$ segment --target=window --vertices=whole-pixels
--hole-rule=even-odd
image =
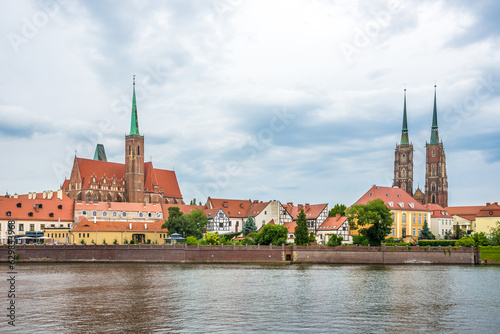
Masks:
[[[435,150],[432,150],[432,157],[435,157]]]
[[[21,203],[17,203],[17,207],[20,208],[22,207],[22,204]]]
[[[402,161],[403,163],[406,162],[406,157],[404,153],[402,156]]]
[[[81,238],[81,233],[79,233],[79,238]]]
[[[219,228],[223,228],[224,226],[224,224],[223,223],[219,223]]]
[[[140,154],[140,147],[138,144],[137,153],[139,156]]]
[[[45,228],[45,224],[41,224],[40,227],[41,230],[43,231]]]
[[[35,224],[30,224],[30,231],[34,231],[35,229]]]
[[[126,216],[126,212],[122,212],[122,216],[125,217]]]
[[[49,217],[52,217],[50,218],[54,217],[54,213],[49,213]]]
[[[33,212],[29,212],[28,215],[29,217],[33,217]]]
[[[87,233],[87,239],[89,237],[89,233]]]
[[[414,225],[416,222],[416,214],[413,214],[413,220],[412,221]]]
[[[231,227],[231,221],[229,221],[228,226]]]
[[[416,228],[413,228],[413,236],[416,236]]]
[[[405,225],[406,221],[406,213],[403,213],[402,217],[402,221]]]
[[[420,213],[418,216],[418,224],[421,224],[422,222],[422,216]]]
[[[427,216],[425,213],[424,218],[424,223],[428,222],[427,221]]]
[[[403,169],[401,173],[401,174],[403,178],[406,177],[406,171]]]
[[[140,183],[137,183],[137,190],[140,190]]]
[[[141,212],[139,212],[139,217],[143,217],[143,213]]]
[[[158,212],[157,214],[156,214],[157,219],[158,218],[162,215]]]
[[[395,221],[395,213],[392,213],[392,219],[394,223]]]
[[[150,211],[148,214],[148,217],[152,217],[152,213]]]
[[[62,205],[58,205],[58,209],[62,209]]]
[[[436,191],[436,184],[433,182],[431,186],[431,191]]]
[[[265,211],[264,214],[267,215],[267,211]]]
[[[11,211],[7,211],[6,214],[7,216],[11,216]]]
[[[82,215],[86,215],[86,211],[84,211],[86,210],[82,211]]]
[[[93,216],[96,216],[97,214],[96,210],[95,212],[94,210],[92,213]]]
[[[395,236],[395,229],[396,228],[392,227],[392,236]]]
[[[102,216],[107,216],[107,212],[105,211],[103,211],[102,214]]]
[[[114,211],[112,215],[115,216],[118,214],[115,212]]]
[[[24,224],[19,224],[19,228],[18,226],[19,231],[24,231]]]

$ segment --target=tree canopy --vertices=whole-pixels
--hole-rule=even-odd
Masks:
[[[311,240],[309,234],[308,228],[308,224],[306,219],[306,215],[303,208],[302,210],[301,208],[301,212],[298,214],[296,224],[297,222],[297,225],[294,232],[295,242],[296,245],[306,245],[310,244]]]
[[[349,208],[346,212],[351,230],[358,230],[359,234],[367,238],[370,245],[380,245],[385,238],[390,233],[393,222],[389,208],[387,207],[382,199],[375,199],[365,204],[356,204]]]
[[[338,214],[342,215],[340,216],[345,216],[347,207],[343,204],[336,204],[329,212],[328,216],[330,217],[334,217]]]
[[[192,236],[197,238],[201,238],[203,234],[202,230],[204,229],[208,222],[208,219],[204,212],[200,210],[194,210],[189,214],[185,215],[180,211],[179,207],[169,207],[168,210],[169,214],[168,218],[162,226],[162,228],[167,228],[169,236],[173,233],[178,233],[185,237]]]
[[[424,222],[424,225],[421,231],[419,238],[427,240],[434,240],[435,238],[434,234],[431,232],[429,228],[426,219]]]
[[[497,221],[496,223],[496,227],[494,227],[490,228],[490,232],[491,244],[496,246],[500,245],[500,221]]]
[[[253,232],[257,232],[257,228],[255,222],[255,221],[252,216],[249,216],[242,229],[243,234],[246,235]]]
[[[343,241],[343,237],[336,234],[331,234],[327,243],[328,246],[337,246],[341,245],[342,241]]]
[[[286,226],[282,225],[266,224],[262,229],[260,233],[256,236],[255,240],[258,244],[265,245],[277,245],[286,244],[287,240],[288,229]]]

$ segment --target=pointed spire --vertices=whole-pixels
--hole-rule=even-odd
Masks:
[[[136,97],[135,90],[135,74],[133,77],[133,94],[132,109],[131,124],[130,135],[140,135],[139,130],[138,120],[137,111]]]
[[[408,133],[407,118],[406,99],[406,87],[404,90],[404,106],[403,121],[402,128],[401,145],[407,145],[409,144]]]
[[[438,128],[437,119],[437,112],[436,93],[436,88],[437,86],[435,84],[434,89],[435,87],[434,100],[433,119],[432,124],[431,135],[430,144],[438,144],[439,142]]]

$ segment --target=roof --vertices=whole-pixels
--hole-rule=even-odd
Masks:
[[[454,207],[446,207],[445,209],[450,215],[455,216],[459,216],[468,220],[473,221],[474,221],[476,216],[479,212],[485,206],[458,206]]]
[[[20,195],[16,198],[12,197],[0,196],[0,219],[6,220],[15,219],[13,220],[34,221],[73,221],[74,213],[73,206],[73,202],[66,194],[58,194],[62,195],[62,199],[58,199],[57,192],[53,192],[50,200],[48,197],[44,199],[44,193],[37,193],[34,200],[32,195]]]
[[[178,207],[183,214],[189,214],[193,212],[191,211],[197,210],[201,210],[203,211],[207,208],[204,206],[196,205],[176,204],[162,204],[163,212],[164,219],[167,220],[169,215],[168,208],[173,207]]]
[[[269,204],[271,202],[253,202],[245,216],[246,217],[250,216],[255,217],[261,213]]]
[[[388,208],[392,210],[417,211],[431,211],[417,201],[405,191],[398,187],[385,187],[373,185],[357,202],[353,204],[367,204],[368,202],[378,198],[382,199]]]
[[[431,218],[453,218],[446,209],[437,204],[428,204],[423,206],[427,207],[429,210],[433,211]]]
[[[418,200],[424,199],[425,197],[424,193],[422,192],[420,188],[417,188],[417,189],[414,194],[413,197]]]
[[[113,177],[120,181],[125,178],[125,164],[96,160],[81,158],[75,158],[75,162],[82,178],[82,189],[88,189],[93,175],[95,174],[97,180],[100,182],[105,175],[109,182]],[[155,184],[167,197],[182,198],[175,171],[156,169],[153,166],[151,161],[144,164],[145,182],[145,190],[148,192],[154,192]],[[69,191],[69,181],[64,181],[62,188],[65,191]]]
[[[163,220],[158,220],[154,222],[129,222],[107,221],[95,221],[97,222],[90,221],[84,218],[71,230],[74,232],[93,232],[97,231],[100,232],[111,231],[120,232],[124,231],[131,232],[167,232],[167,228],[160,228],[164,222]]]
[[[215,216],[218,212],[218,211],[222,209],[218,208],[214,208],[212,209],[202,209],[207,216],[207,218],[211,219],[215,217]]]
[[[91,202],[75,201],[75,210],[89,210],[104,211],[108,211],[145,212],[162,212],[162,208],[161,204],[147,203],[139,203],[117,202]]]
[[[328,217],[317,229],[317,231],[331,231],[338,230],[346,221],[347,223],[347,217],[338,215],[334,217]]]
[[[272,218],[268,223],[262,226],[260,226],[262,227],[258,229],[258,233],[260,233],[264,227],[264,226],[269,225],[275,225],[274,221]]]
[[[282,225],[287,227],[289,232],[287,233],[294,233],[295,231],[295,227],[296,229],[297,223],[295,222],[287,222],[289,223],[285,223]]]
[[[306,205],[299,204],[296,206],[293,205],[293,203],[287,203],[287,204],[283,206],[288,213],[292,216],[293,220],[297,220],[297,216],[301,211],[301,209],[304,209],[304,213],[306,214],[306,219],[317,219],[323,210],[327,207],[328,203],[320,204],[304,204]]]
[[[247,213],[250,208],[253,204],[251,200],[224,199],[218,199],[209,197],[207,203],[208,208],[221,208],[225,212],[228,217],[233,218],[241,218],[248,217]]]
[[[476,217],[500,217],[500,207],[497,202],[493,203],[487,203],[487,205],[480,210]]]

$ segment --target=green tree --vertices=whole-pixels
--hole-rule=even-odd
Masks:
[[[298,245],[307,245],[311,243],[308,228],[308,224],[306,218],[306,214],[304,213],[304,209],[301,209],[301,212],[298,214],[297,219],[297,225],[295,228],[294,234],[295,238],[295,244]]]
[[[244,235],[246,235],[253,232],[257,232],[257,228],[255,222],[255,221],[252,216],[249,216],[244,225],[242,231]]]
[[[196,205],[196,198],[195,198],[190,201],[190,205]]]
[[[466,235],[466,233],[463,229],[458,226],[454,226],[454,239],[458,240],[460,239]]]
[[[496,246],[500,245],[500,221],[497,221],[496,223],[496,227],[494,227],[490,228],[490,232],[491,244]]]
[[[344,216],[347,214],[345,213],[347,208],[344,204],[336,204],[329,212],[328,216],[330,217],[334,217],[338,214],[342,215],[340,216]]]
[[[204,237],[204,239],[208,245],[216,245],[220,244],[219,234],[216,231],[215,233],[207,232]]]
[[[197,238],[193,236],[188,236],[186,239],[186,244],[191,245],[197,245],[199,242]]]
[[[196,237],[198,239],[203,236],[202,230],[208,222],[208,219],[202,210],[195,210],[191,213],[186,215],[183,214],[178,207],[169,207],[168,210],[169,214],[168,218],[162,226],[162,228],[168,228],[168,234],[178,233],[185,237],[192,236]]]
[[[360,234],[366,237],[370,245],[380,245],[383,240],[389,235],[393,221],[391,217],[391,212],[382,199],[375,199],[365,204],[356,204],[349,208],[346,212],[351,230],[358,230]]]
[[[428,226],[427,221],[424,221],[424,225],[419,237],[422,239],[429,240],[435,240],[435,237],[430,230]]]
[[[264,245],[277,245],[286,244],[287,240],[288,229],[286,226],[282,225],[266,224],[262,229],[262,231],[255,237],[255,241],[259,244]]]
[[[332,234],[329,239],[327,243],[328,246],[337,246],[341,245],[342,241],[343,241],[343,237],[336,234]]]
[[[485,246],[489,244],[490,240],[489,240],[484,232],[480,232],[472,235],[468,235],[463,237],[456,242],[454,246],[459,246],[468,247],[475,246],[473,247]]]

